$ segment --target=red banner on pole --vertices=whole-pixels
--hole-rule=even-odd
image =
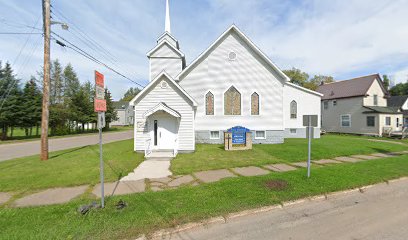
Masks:
[[[95,71],[95,84],[103,88],[104,86],[104,75],[100,73],[97,71]]]
[[[94,111],[97,112],[106,112],[107,108],[106,104],[106,100],[104,99],[99,99],[95,98],[94,101]]]

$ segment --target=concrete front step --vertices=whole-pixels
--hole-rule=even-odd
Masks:
[[[174,151],[155,151],[149,154],[149,155],[145,157],[146,159],[157,158],[172,158],[174,157],[173,152]]]

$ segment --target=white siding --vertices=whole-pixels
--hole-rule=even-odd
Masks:
[[[363,101],[364,106],[374,106],[374,95],[377,95],[378,103],[377,107],[378,106],[386,107],[387,105],[387,100],[385,97],[385,95],[378,81],[374,81],[368,90],[367,93],[368,96],[364,97],[364,103]]]
[[[147,119],[144,119],[143,114],[150,109],[154,107],[161,102],[163,102],[169,107],[177,111],[181,116],[180,123],[178,131],[179,151],[192,151],[195,149],[194,134],[194,110],[189,99],[186,98],[166,77],[162,76],[155,84],[150,91],[145,94],[139,102],[135,102],[135,151],[143,151],[145,146],[145,141],[149,139],[149,133],[141,131],[137,124],[139,122],[143,122]],[[161,88],[160,83],[165,80],[168,84],[168,88]]]
[[[234,32],[226,35],[226,37],[206,55],[204,59],[188,72],[185,77],[180,79],[180,84],[198,103],[195,125],[195,130],[224,130],[237,125],[241,125],[253,130],[284,130],[282,105],[283,103],[283,83],[278,79],[282,78],[275,72],[240,39]],[[225,116],[223,108],[224,92],[233,85],[241,94],[241,116]],[[209,90],[214,94],[215,112],[214,116],[209,116],[205,115],[205,95]],[[251,116],[250,106],[251,94],[256,91],[260,97],[260,116]],[[237,55],[237,59],[232,61],[228,59],[228,53],[234,51]]]
[[[303,128],[303,115],[318,115],[318,128],[320,128],[321,110],[320,106],[321,102],[321,97],[301,90],[289,85],[284,85],[284,101],[283,105],[284,119],[284,127],[287,129],[299,128]],[[297,118],[293,120],[290,116],[290,103],[294,100],[297,104]],[[319,138],[319,134],[314,136]],[[296,136],[302,137],[306,137],[298,135]]]
[[[149,59],[150,63],[150,80],[155,79],[162,71],[166,71],[172,78],[176,77],[178,73],[182,72],[182,59],[175,51],[171,46],[167,44],[164,44],[155,51]]]

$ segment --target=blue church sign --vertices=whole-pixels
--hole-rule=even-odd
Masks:
[[[232,143],[235,144],[246,144],[246,133],[249,132],[250,132],[250,130],[244,127],[240,126],[236,126],[227,130],[232,133]]]

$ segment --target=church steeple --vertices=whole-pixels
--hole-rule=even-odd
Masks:
[[[165,32],[171,33],[171,26],[170,17],[169,4],[169,0],[166,0],[166,10],[165,25]]]

